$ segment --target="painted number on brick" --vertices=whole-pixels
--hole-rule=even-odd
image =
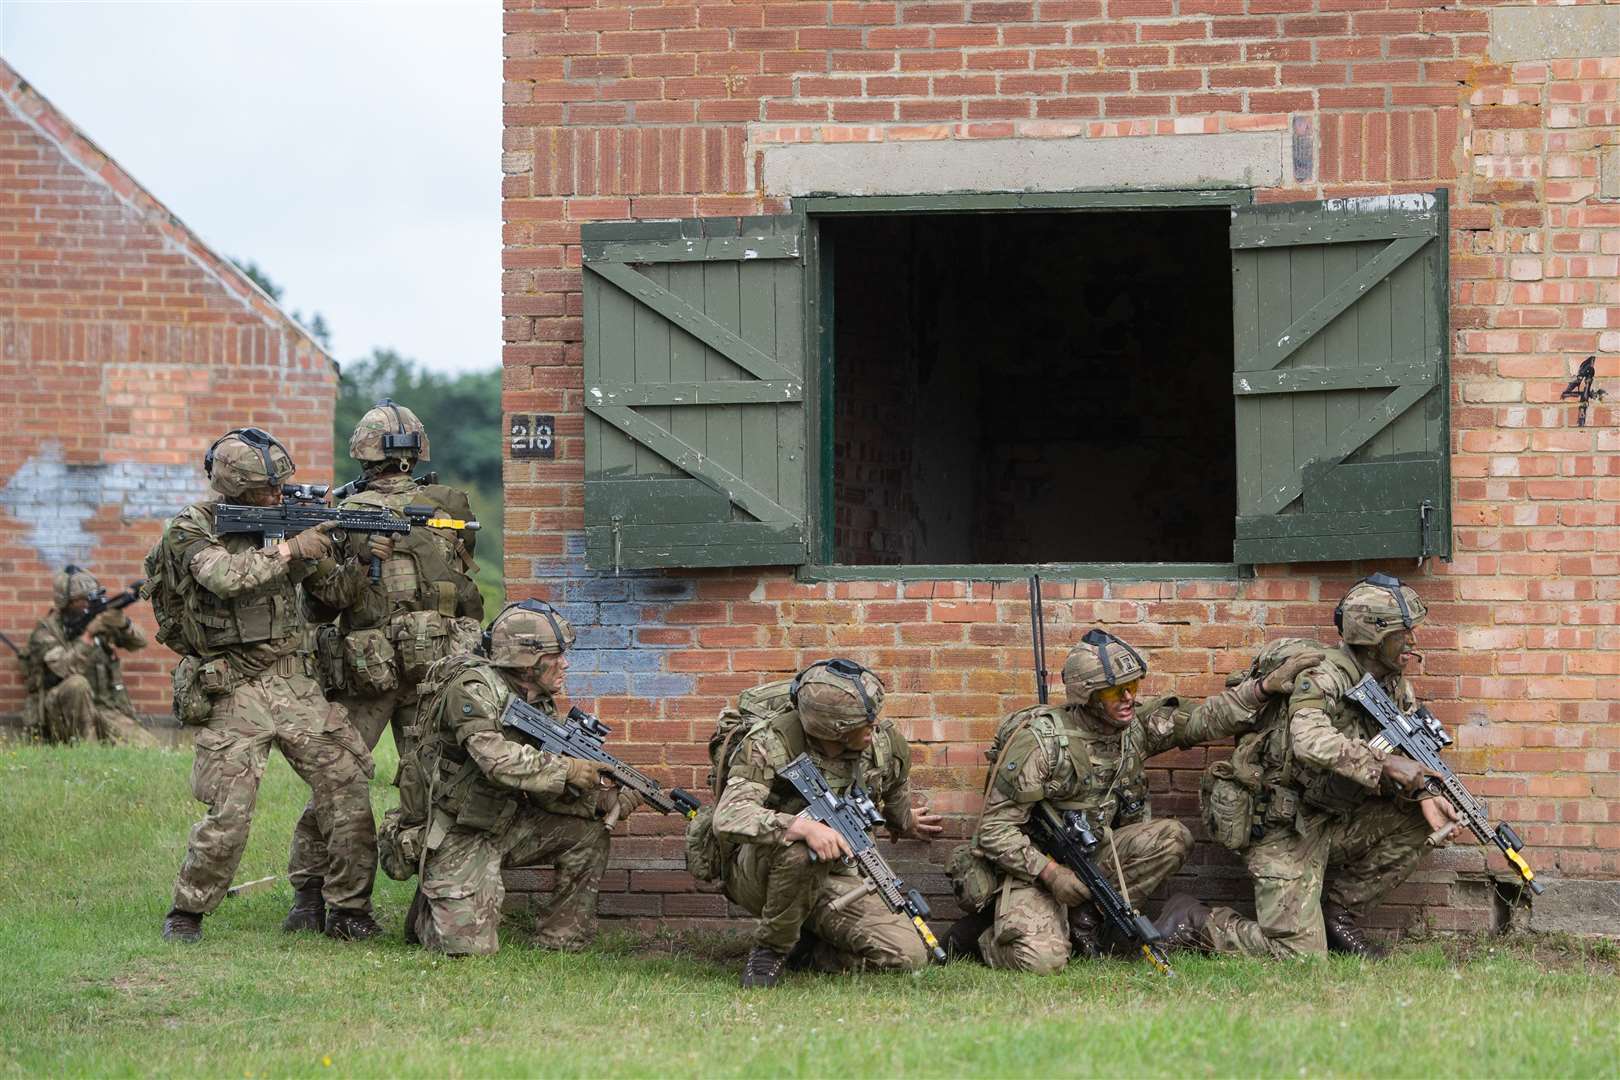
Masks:
[[[551,415],[512,414],[509,425],[509,433],[511,453],[513,458],[555,458],[555,417]]]

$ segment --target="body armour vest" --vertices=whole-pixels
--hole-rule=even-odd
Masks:
[[[1292,791],[1309,806],[1338,815],[1348,815],[1375,793],[1350,778],[1300,762],[1293,754],[1290,723],[1293,705],[1281,711],[1279,718],[1266,734],[1264,778],[1266,782]],[[1340,684],[1332,702],[1324,699],[1314,704],[1327,715],[1335,730],[1348,738],[1364,741],[1376,736],[1376,724],[1360,707],[1342,695],[1365,674],[1354,656],[1343,646],[1327,651],[1321,664]],[[1405,692],[1398,678],[1393,686],[1384,686],[1399,703]]]
[[[781,769],[800,754],[808,751],[833,792],[843,794],[857,779],[883,811],[882,796],[909,770],[909,747],[890,719],[879,719],[871,744],[857,756],[843,755],[829,759],[810,747],[797,711],[792,709],[756,723],[746,736],[727,774],[771,786],[764,807],[776,812],[797,814],[808,805],[791,783],[779,775]],[[755,747],[762,751],[771,773],[761,773],[753,764],[751,750]]]
[[[397,538],[393,555],[382,566],[382,584],[387,603],[363,602],[343,614],[340,627],[344,632],[380,625],[399,612],[433,611],[447,618],[468,617],[483,621],[483,600],[470,574],[472,563],[455,530],[414,526],[409,534]],[[384,509],[402,515],[407,506],[431,506],[436,515],[468,520],[473,515],[465,493],[444,485],[416,485],[401,474],[396,485],[391,478],[377,481],[376,485],[345,500],[343,508]]]
[[[260,548],[259,540],[251,535],[218,536],[214,532],[214,503],[199,503],[188,506],[167,523],[160,546],[164,577],[180,594],[183,603],[180,617],[182,641],[170,647],[203,660],[249,647],[260,647],[270,656],[293,653],[304,643],[306,626],[299,586],[289,574],[256,591],[223,599],[200,585],[190,572],[190,562],[198,550],[216,543],[233,555]]]

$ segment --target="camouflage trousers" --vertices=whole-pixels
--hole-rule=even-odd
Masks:
[[[993,968],[1048,974],[1063,970],[1071,955],[1070,918],[1068,910],[1038,881],[1024,882],[1008,876],[995,900],[995,922],[980,935],[979,946],[985,961]],[[1175,819],[1162,819],[1125,826],[1112,831],[1112,852],[1108,843],[1098,847],[1097,865],[1116,888],[1122,888],[1140,910],[1150,892],[1180,868],[1194,844],[1190,830]]]
[[[754,937],[757,944],[785,954],[791,952],[807,925],[819,940],[812,960],[819,970],[836,972],[866,969],[911,971],[923,968],[928,962],[927,949],[908,917],[892,911],[872,892],[835,908],[834,901],[863,888],[863,880],[844,865],[812,860],[804,842],[785,844],[746,844],[728,862],[723,876],[725,893],[732,901],[760,918]]]
[[[1206,945],[1214,952],[1283,958],[1326,953],[1326,941],[1321,905],[1324,897],[1359,917],[1408,878],[1422,856],[1429,828],[1417,806],[1377,796],[1364,802],[1347,821],[1322,813],[1301,812],[1293,825],[1274,826],[1244,854],[1254,885],[1257,920],[1249,920],[1227,907],[1213,909],[1206,930]]]
[[[412,750],[419,699],[415,687],[401,687],[380,695],[345,695],[337,698],[348,714],[350,722],[369,750],[375,750],[383,732],[391,727],[401,763]],[[321,880],[327,860],[327,843],[313,799],[306,805],[294,829],[288,860],[288,879],[294,889],[303,889]]]
[[[428,854],[420,886],[424,901],[414,930],[424,947],[452,955],[493,955],[499,948],[498,930],[505,893],[501,871],[507,867],[554,863],[556,884],[539,913],[535,944],[544,948],[575,950],[589,945],[597,933],[597,890],[607,862],[612,833],[597,819],[550,813],[524,803],[507,827],[495,833],[455,826]]]
[[[50,743],[91,742],[98,741],[113,745],[153,748],[159,745],[157,738],[142,726],[136,718],[111,707],[97,704],[89,680],[83,675],[72,675],[44,693],[40,734],[43,741]]]
[[[325,702],[316,683],[305,675],[264,673],[214,700],[209,721],[196,732],[191,786],[194,796],[208,807],[207,815],[191,829],[188,850],[174,889],[174,909],[205,914],[217,908],[236,871],[247,840],[256,797],[272,747],[276,747],[311,789],[322,832],[329,838],[329,862],[325,869],[323,896],[329,907],[369,912],[376,862],[376,838],[367,785],[373,768],[370,755],[340,706]]]

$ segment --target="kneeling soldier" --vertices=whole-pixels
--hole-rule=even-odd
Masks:
[[[119,652],[144,649],[148,639],[121,609],[108,607],[92,618],[74,638],[69,629],[87,613],[92,598],[102,590],[92,573],[70,564],[53,581],[54,610],[42,618],[32,634],[26,654],[29,695],[24,711],[32,732],[48,744],[98,740],[115,745],[155,747],[158,740],[142,726],[124,685]]]
[[[1083,811],[1097,830],[1109,830],[1098,857],[1101,871],[1135,904],[1180,868],[1194,843],[1190,830],[1176,819],[1152,819],[1144,766],[1147,759],[1162,752],[1223,739],[1245,729],[1267,697],[1316,657],[1302,657],[1262,681],[1252,679],[1189,709],[1175,697],[1138,699],[1136,690],[1148,667],[1139,652],[1112,635],[1094,628],[1068,653],[1062,673],[1068,699],[1065,707],[1035,706],[1004,719],[993,746],[991,787],[966,860],[953,856],[953,878],[966,906],[984,905],[952,926],[946,940],[947,950],[977,957],[996,968],[1052,973],[1063,969],[1072,953],[1091,956],[1120,944],[1099,933],[1098,916],[1077,876],[1036,848],[1024,829],[1036,804],[1043,802],[1060,811]],[[964,862],[977,864],[978,889],[966,887]]]
[[[1303,674],[1275,725],[1264,734],[1262,765],[1264,812],[1260,815],[1262,831],[1243,854],[1254,883],[1257,922],[1223,906],[1211,912],[1197,904],[1182,914],[1198,945],[1215,952],[1282,957],[1338,952],[1377,958],[1387,950],[1365,938],[1355,920],[1403,882],[1419,862],[1431,830],[1442,830],[1459,819],[1450,802],[1423,789],[1430,772],[1407,757],[1369,745],[1379,728],[1345,693],[1369,673],[1404,712],[1414,711],[1418,702],[1403,672],[1416,657],[1413,632],[1427,611],[1414,589],[1384,575],[1375,575],[1351,588],[1333,614],[1344,643]]]
[[[774,986],[798,944],[804,961],[829,971],[861,969],[917,970],[928,962],[928,952],[910,918],[890,911],[880,898],[866,891],[855,869],[841,860],[851,852],[835,830],[801,814],[807,803],[777,771],[806,752],[834,792],[842,795],[858,782],[870,795],[893,836],[927,840],[943,831],[939,816],[912,805],[909,788],[910,748],[891,720],[879,719],[885,691],[877,675],[852,661],[837,659],[813,663],[793,680],[783,707],[753,724],[731,754],[713,821],[714,832],[727,851],[721,874],[726,896],[760,918],[741,976],[742,987]]]
[[[555,696],[563,692],[574,630],[564,617],[544,602],[529,600],[507,605],[485,632],[479,650],[436,662],[422,683],[420,775],[433,793],[419,890],[406,919],[406,939],[451,955],[496,953],[504,890],[502,868],[553,862],[557,881],[541,914],[535,944],[544,948],[578,951],[595,939],[597,889],[607,861],[611,834],[601,819],[615,809],[624,817],[641,802],[633,793],[620,790],[601,774],[608,766],[538,750],[525,736],[501,723],[502,712],[513,695],[555,717]]]

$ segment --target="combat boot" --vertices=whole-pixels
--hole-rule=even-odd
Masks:
[[[1388,948],[1369,940],[1346,908],[1331,902],[1323,902],[1322,907],[1327,948],[1331,952],[1353,955],[1368,959],[1380,959],[1388,955]]]
[[[786,970],[798,972],[810,970],[814,964],[816,950],[821,940],[815,932],[808,927],[803,927],[799,939],[785,961]]]
[[[1169,898],[1154,924],[1155,928],[1161,935],[1163,947],[1168,950],[1181,949],[1207,951],[1210,946],[1205,934],[1205,928],[1211,913],[1210,909],[1195,897],[1186,893],[1179,893]]]
[[[305,931],[321,933],[325,925],[326,911],[322,893],[324,883],[321,878],[311,880],[306,886],[295,890],[293,904],[282,925],[283,932],[294,932]]]
[[[333,908],[327,914],[325,925],[325,935],[338,940],[365,940],[378,936],[382,932],[380,927],[367,912]]]
[[[740,978],[740,986],[744,988],[765,987],[774,987],[779,981],[787,960],[786,955],[764,946],[755,946],[750,952],[743,967]]]
[[[1096,958],[1102,953],[1099,938],[1099,921],[1097,913],[1090,903],[1069,909],[1069,935],[1072,955],[1087,958]]]
[[[162,926],[162,940],[184,943],[196,943],[202,939],[201,914],[173,909],[167,913]]]
[[[953,923],[941,941],[948,958],[973,960],[983,964],[984,960],[979,944],[979,938],[994,922],[993,905],[988,905],[978,913],[964,915]]]

